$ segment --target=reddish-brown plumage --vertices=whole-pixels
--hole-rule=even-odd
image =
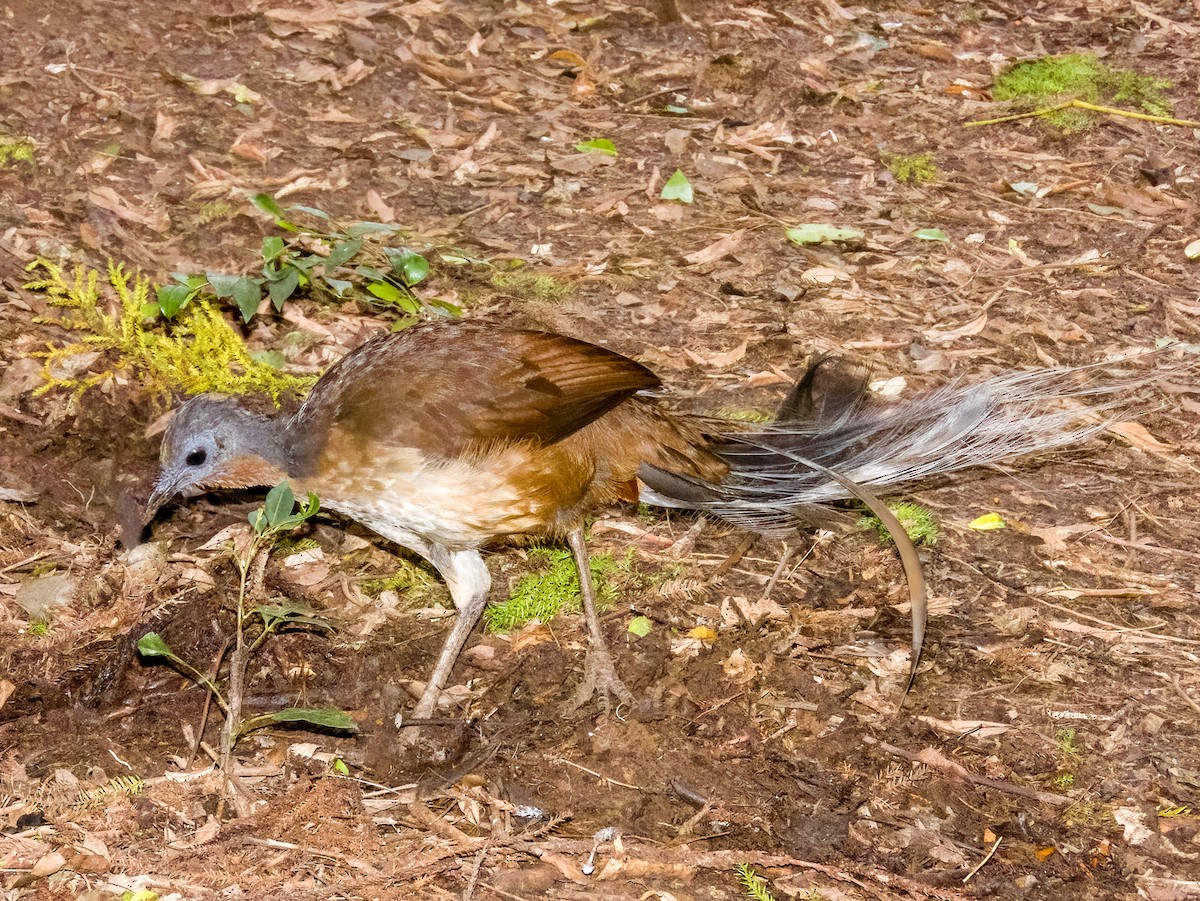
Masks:
[[[644,462],[707,481],[719,481],[727,469],[696,429],[633,394],[660,386],[657,378],[638,363],[594,345],[544,333],[443,324],[388,335],[368,343],[327,372],[289,425],[291,455],[286,468],[302,490],[313,489],[332,508],[349,505],[365,513],[356,517],[373,526],[366,510],[382,492],[428,508],[429,519],[458,520],[457,535],[443,528],[443,542],[452,547],[477,546],[501,535],[526,532],[563,534],[579,525],[585,513],[629,493]],[[443,340],[430,344],[431,332]]]
[[[482,611],[491,579],[477,549],[496,538],[524,533],[567,536],[579,566],[591,644],[582,698],[596,688],[626,699],[631,697],[616,675],[600,634],[582,539],[583,516],[612,499],[636,497],[639,471],[648,465],[700,482],[719,482],[729,470],[697,427],[664,411],[638,393],[659,388],[657,376],[636,362],[598,346],[559,335],[443,322],[380,336],[359,347],[327,372],[293,416],[257,417],[231,401],[201,397],[187,403],[171,422],[163,447],[163,472],[149,507],[182,490],[269,484],[286,475],[299,492],[316,492],[324,508],[343,513],[430,560],[444,575],[461,614],[414,714],[428,718],[468,633]]]
[[[286,475],[299,490],[317,492],[323,507],[349,516],[430,560],[445,578],[460,613],[413,715],[428,717],[486,600],[491,578],[478,549],[496,538],[519,533],[565,535],[579,571],[590,644],[580,702],[597,689],[627,700],[632,696],[615,675],[595,609],[582,526],[585,514],[618,497],[633,498],[643,482],[653,503],[706,510],[758,531],[785,533],[805,517],[817,519],[828,502],[855,495],[885,520],[905,558],[913,600],[915,666],[925,625],[919,561],[899,522],[864,486],[885,487],[1077,441],[1099,427],[1055,402],[1073,391],[1071,371],[1004,375],[975,386],[954,386],[912,397],[882,409],[863,401],[863,379],[814,364],[782,405],[779,424],[710,438],[695,420],[668,413],[649,395],[660,383],[643,365],[595,345],[558,335],[446,322],[373,338],[329,370],[292,416],[263,417],[226,398],[196,397],[178,411],[164,439],[161,475],[149,502],[151,514],[168,497],[200,489],[270,484]],[[828,374],[822,401],[814,401],[814,380]]]

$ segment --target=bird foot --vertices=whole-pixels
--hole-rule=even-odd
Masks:
[[[583,678],[571,701],[567,705],[568,712],[576,712],[598,694],[600,707],[606,713],[612,712],[612,699],[617,699],[618,704],[634,704],[634,696],[618,675],[610,653],[606,647],[591,646],[587,653]]]

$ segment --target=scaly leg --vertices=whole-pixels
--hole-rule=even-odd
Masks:
[[[610,653],[602,633],[600,621],[596,608],[594,587],[592,582],[589,560],[582,527],[570,530],[567,536],[579,577],[583,606],[588,629],[589,647],[586,655],[583,679],[573,699],[567,707],[571,710],[577,710],[591,699],[596,692],[600,693],[600,705],[607,712],[611,707],[610,697],[617,698],[619,702],[632,703],[635,697],[618,676]]]
[[[422,695],[412,713],[412,720],[431,719],[436,711],[438,699],[471,632],[479,620],[486,604],[491,581],[489,572],[480,554],[476,550],[452,551],[434,547],[426,556],[445,578],[458,614],[455,624],[447,638]],[[401,745],[412,745],[421,730],[413,728],[402,733]]]

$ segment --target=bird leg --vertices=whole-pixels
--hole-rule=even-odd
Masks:
[[[451,551],[438,547],[430,547],[427,557],[445,578],[458,614],[457,618],[446,640],[423,693],[412,713],[411,718],[418,721],[431,719],[436,711],[438,699],[471,632],[477,623],[486,605],[491,581],[490,574],[480,554],[476,550]],[[414,729],[400,744],[411,744],[416,740],[418,730]]]
[[[635,697],[618,676],[609,650],[603,635],[596,605],[589,560],[583,530],[581,526],[571,530],[567,536],[579,577],[583,606],[588,629],[589,648],[586,654],[583,680],[567,709],[577,710],[591,699],[599,691],[601,707],[607,712],[610,708],[610,697],[616,697],[619,702],[632,703]]]

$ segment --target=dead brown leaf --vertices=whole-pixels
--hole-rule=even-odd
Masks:
[[[729,367],[741,360],[745,355],[748,345],[748,340],[743,340],[740,345],[727,352],[715,352],[705,355],[696,352],[684,347],[684,353],[696,364],[710,368],[724,369]]]
[[[1146,452],[1154,454],[1163,454],[1175,450],[1174,446],[1162,443],[1152,435],[1146,427],[1137,421],[1122,421],[1109,424],[1106,430],[1120,437],[1133,446]]]
[[[690,265],[702,265],[714,262],[733,252],[742,242],[746,233],[746,229],[739,229],[713,242],[705,247],[684,256],[684,260]]]
[[[144,226],[156,232],[163,233],[170,227],[170,221],[166,211],[146,211],[133,207],[112,188],[108,186],[100,186],[88,191],[88,201],[112,213],[120,219]]]

